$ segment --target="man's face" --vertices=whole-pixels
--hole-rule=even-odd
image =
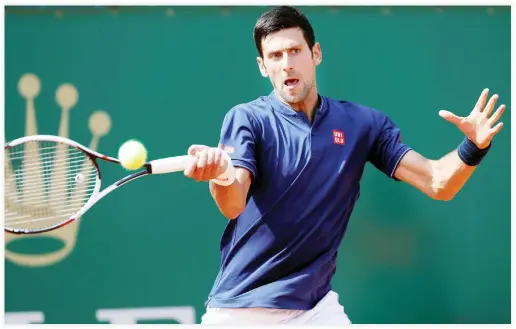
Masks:
[[[298,103],[303,101],[307,96],[315,84],[315,67],[320,64],[322,57],[320,46],[317,42],[311,51],[300,28],[289,28],[272,33],[262,40],[262,44],[263,58],[257,58],[261,73],[265,77],[269,77],[276,91],[282,99],[290,103]]]

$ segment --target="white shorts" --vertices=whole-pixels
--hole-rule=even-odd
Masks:
[[[344,308],[339,302],[339,297],[337,293],[331,291],[320,300],[312,310],[293,310],[260,308],[208,308],[206,312],[202,317],[201,324],[209,324],[248,325],[290,324],[320,324],[337,325],[352,324],[345,312]]]

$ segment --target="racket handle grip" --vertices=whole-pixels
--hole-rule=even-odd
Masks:
[[[189,163],[189,162],[195,158],[189,155],[185,155],[183,156],[178,156],[165,158],[154,160],[149,162],[151,169],[151,174],[163,174],[184,171]]]

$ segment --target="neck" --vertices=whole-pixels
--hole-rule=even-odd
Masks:
[[[300,102],[295,103],[291,103],[286,101],[280,97],[278,97],[281,101],[287,105],[295,111],[305,113],[310,122],[312,122],[315,114],[316,109],[319,104],[319,99],[317,90],[314,86],[310,91],[306,98]]]

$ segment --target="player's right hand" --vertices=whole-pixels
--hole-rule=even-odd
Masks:
[[[224,150],[203,145],[191,145],[188,150],[188,154],[197,159],[191,162],[184,171],[184,176],[195,179],[197,182],[202,181],[208,181],[218,177],[225,172],[228,165],[228,163],[224,155]]]

